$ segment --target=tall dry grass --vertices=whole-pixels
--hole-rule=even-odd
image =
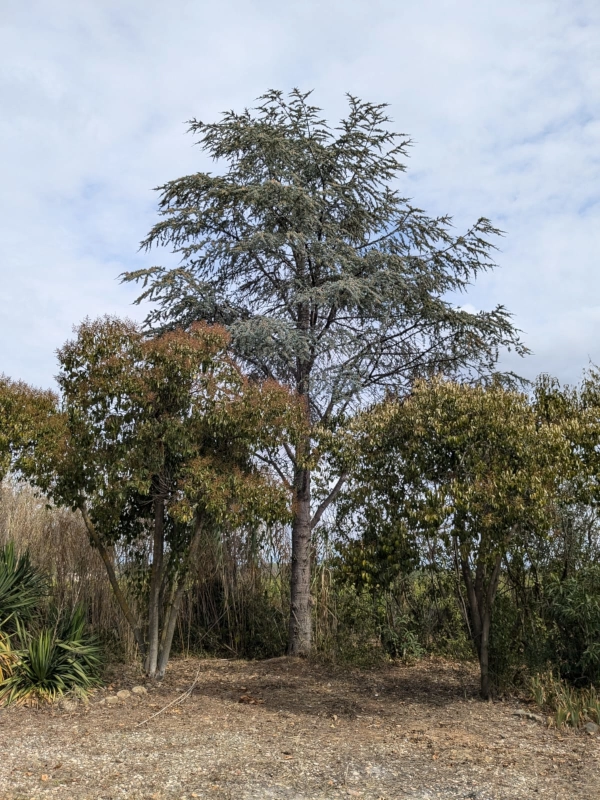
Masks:
[[[235,530],[218,535],[206,533],[188,580],[173,644],[173,654],[200,654],[266,659],[286,653],[289,611],[291,550],[289,532],[284,526],[269,531]],[[460,638],[460,617],[449,612],[453,597],[432,595],[424,578],[409,579],[401,592],[374,595],[337,582],[329,548],[318,541],[313,554],[312,593],[316,652],[328,660],[368,664],[390,656],[416,656],[441,637]],[[84,606],[91,627],[105,645],[109,656],[132,661],[138,657],[132,634],[114,599],[102,561],[91,545],[79,513],[50,507],[27,486],[7,481],[0,485],[0,546],[12,539],[18,552],[28,550],[34,564],[49,577],[50,601],[65,609],[80,603]],[[142,548],[137,557],[120,550],[116,554],[119,579],[133,607],[143,614],[150,573],[150,555]]]
[[[284,530],[277,530],[258,541],[254,535],[245,531],[233,531],[219,537],[206,535],[191,573],[179,616],[173,651],[183,653],[227,654],[242,657],[266,657],[285,653],[289,602],[289,541]],[[0,546],[12,539],[19,554],[28,549],[33,563],[49,578],[50,600],[59,607],[70,608],[79,603],[86,609],[89,624],[114,657],[135,660],[137,653],[132,634],[114,598],[100,556],[90,545],[86,530],[80,515],[67,509],[48,507],[46,500],[26,485],[7,480],[0,487]],[[117,552],[117,560],[121,583],[132,605],[143,613],[142,597],[148,580],[150,567],[148,557],[133,559],[124,552]]]
[[[133,637],[113,597],[104,566],[98,554],[90,545],[86,530],[80,515],[67,509],[48,507],[46,500],[35,493],[29,486],[6,480],[0,484],[0,547],[12,539],[18,553],[28,550],[34,565],[48,578],[49,594],[48,600],[60,608],[69,609],[80,603],[85,608],[90,626],[114,656],[130,658],[136,653]]]

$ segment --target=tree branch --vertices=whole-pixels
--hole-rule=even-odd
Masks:
[[[323,514],[339,494],[348,477],[348,473],[344,472],[339,478],[331,492],[329,494],[318,507],[311,521],[311,530],[317,526],[321,519]]]
[[[293,488],[292,485],[281,468],[277,463],[277,462],[270,458],[256,453],[256,457],[273,468],[275,470],[285,486],[291,492]]]
[[[139,627],[123,593],[117,579],[109,552],[103,543],[95,527],[83,502],[81,502],[79,508],[91,541],[93,545],[98,551],[105,565],[108,577],[116,599],[127,621],[130,626],[142,657],[146,656],[146,648],[142,633]]]

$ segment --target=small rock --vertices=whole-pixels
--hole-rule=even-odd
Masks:
[[[117,698],[124,700],[130,697],[132,693],[128,690],[121,690],[117,692]]]
[[[600,726],[592,722],[588,722],[584,727],[585,731],[589,734],[592,735],[596,735],[600,730]]]
[[[114,705],[118,704],[119,700],[118,696],[108,696],[106,699],[106,704],[109,705]]]
[[[131,692],[136,695],[142,695],[147,693],[147,689],[143,686],[141,685],[137,685],[132,688]]]

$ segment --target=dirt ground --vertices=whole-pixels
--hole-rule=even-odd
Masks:
[[[476,699],[476,675],[462,666],[435,660],[368,671],[325,667],[304,661],[281,658],[263,662],[188,659],[173,661],[163,684],[147,687],[148,693],[115,700],[116,693],[144,683],[133,668],[120,668],[111,675],[112,684],[94,695],[88,704],[49,709],[13,708],[0,711],[0,799],[68,798],[79,800],[226,798],[230,800],[346,798],[373,800],[456,798],[492,800],[541,798],[545,800],[600,799],[600,737],[555,730],[515,714],[522,707],[515,701],[486,704]],[[191,696],[144,723],[188,688],[198,678]]]

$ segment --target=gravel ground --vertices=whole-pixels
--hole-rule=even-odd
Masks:
[[[161,685],[146,684],[132,667],[116,669],[109,677],[111,683],[86,705],[67,702],[60,708],[12,708],[0,711],[0,800],[30,800],[55,797],[82,800],[224,798],[240,800],[343,798],[354,797],[370,800],[430,800],[434,798],[491,800],[564,799],[600,800],[600,737],[556,730],[514,713],[523,708],[515,701],[486,704],[476,699],[476,676],[469,667],[435,660],[365,671],[326,667],[309,662],[282,658],[263,662],[175,659]],[[115,695],[144,683],[147,692],[117,699]],[[161,712],[196,681],[192,694]]]

